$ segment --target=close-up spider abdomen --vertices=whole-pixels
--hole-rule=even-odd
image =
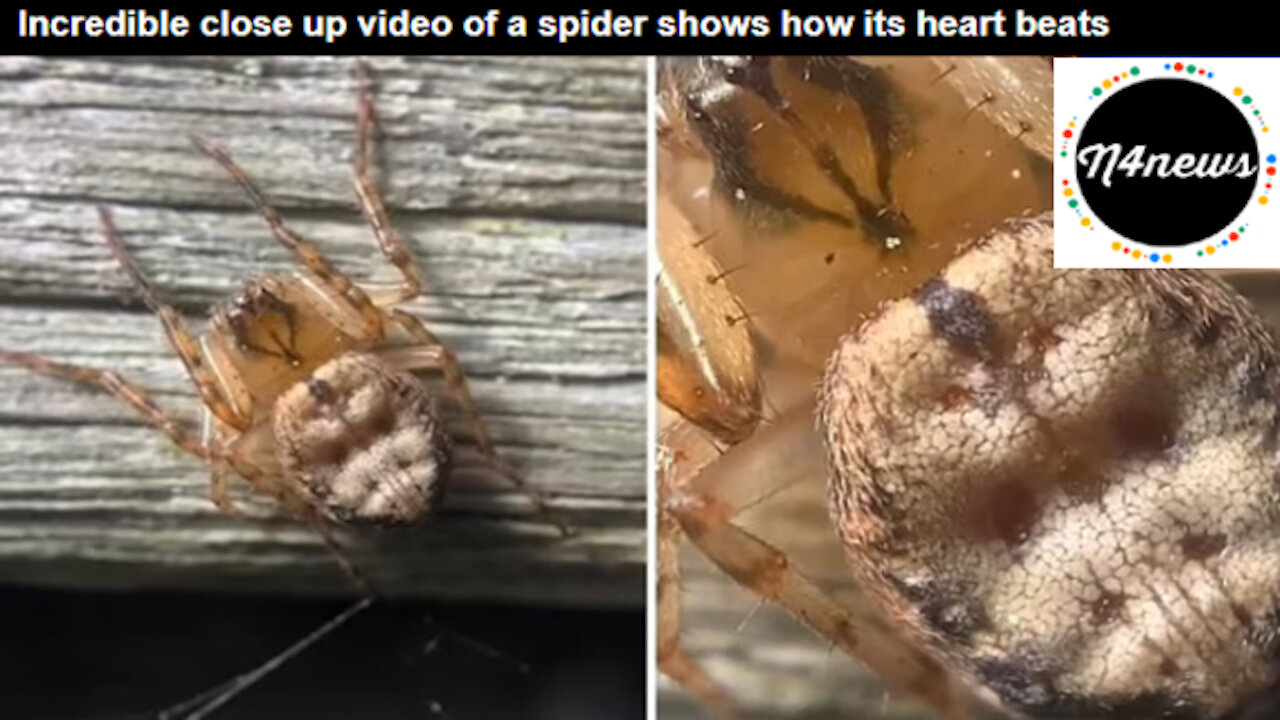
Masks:
[[[1054,269],[1051,220],[1018,221],[952,264],[944,274],[845,339],[825,374],[821,418],[831,459],[831,514],[850,561],[868,587],[878,588],[905,628],[1028,717],[1146,718],[1217,718],[1252,698],[1276,680],[1277,564],[1276,409],[1276,344],[1271,332],[1238,292],[1200,271],[1116,272]]]

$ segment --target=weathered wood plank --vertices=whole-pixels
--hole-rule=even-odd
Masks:
[[[386,593],[584,605],[640,605],[644,600],[645,404],[645,60],[634,58],[372,58],[382,135],[382,175],[392,213],[423,268],[430,296],[406,305],[457,351],[502,453],[584,532],[562,541],[466,449],[441,518],[423,530],[345,533],[354,558]],[[391,278],[351,196],[356,75],[349,58],[218,58],[0,59],[0,142],[6,149],[0,181],[0,346],[120,371],[156,390],[159,403],[193,419],[200,407],[157,322],[134,299],[98,233],[94,204],[111,203],[123,238],[160,291],[199,324],[209,305],[233,292],[247,274],[288,268],[289,259],[219,167],[190,146],[188,133],[226,146],[296,227],[358,281]],[[0,366],[0,580],[78,587],[201,587],[315,593],[352,592],[315,537],[292,523],[250,523],[219,515],[207,499],[207,472],[107,396]]]

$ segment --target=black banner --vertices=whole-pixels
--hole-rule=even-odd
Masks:
[[[1265,23],[1228,10],[1181,12],[1093,5],[1009,6],[940,5],[876,7],[874,3],[845,10],[827,3],[787,4],[767,10],[745,10],[741,5],[712,8],[650,6],[642,10],[613,9],[607,6],[522,9],[479,5],[463,10],[433,4],[410,7],[341,5],[270,8],[261,4],[224,4],[195,9],[188,5],[80,9],[39,2],[8,11],[5,46],[8,51],[55,54],[182,53],[378,54],[382,53],[569,54],[692,54],[696,53],[819,54],[939,54],[1152,55],[1173,52],[1213,55],[1265,54],[1272,48]]]

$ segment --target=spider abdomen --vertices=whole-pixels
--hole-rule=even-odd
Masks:
[[[404,524],[420,521],[430,514],[440,502],[451,459],[450,442],[429,390],[411,374],[393,370],[374,355],[350,351],[319,367],[308,380],[295,384],[275,402],[274,430],[281,467],[294,478],[330,516],[341,521],[386,524]]]
[[[832,467],[831,510],[852,561],[916,634],[1027,717],[1093,720],[1218,720],[1252,702],[1279,680],[1280,492],[1276,440],[1280,417],[1277,343],[1242,297],[1207,275],[1186,271],[1066,271],[1053,268],[1051,221],[1017,221],[953,264],[943,275],[847,338],[828,366],[822,412]]]

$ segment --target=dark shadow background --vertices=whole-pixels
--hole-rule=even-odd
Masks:
[[[384,600],[374,603],[324,639],[208,717],[214,720],[396,718],[464,720],[638,720],[645,717],[645,616],[643,612],[590,612]],[[143,720],[260,665],[351,606],[355,600],[341,601],[164,593],[71,593],[0,586],[0,717],[17,720]]]

